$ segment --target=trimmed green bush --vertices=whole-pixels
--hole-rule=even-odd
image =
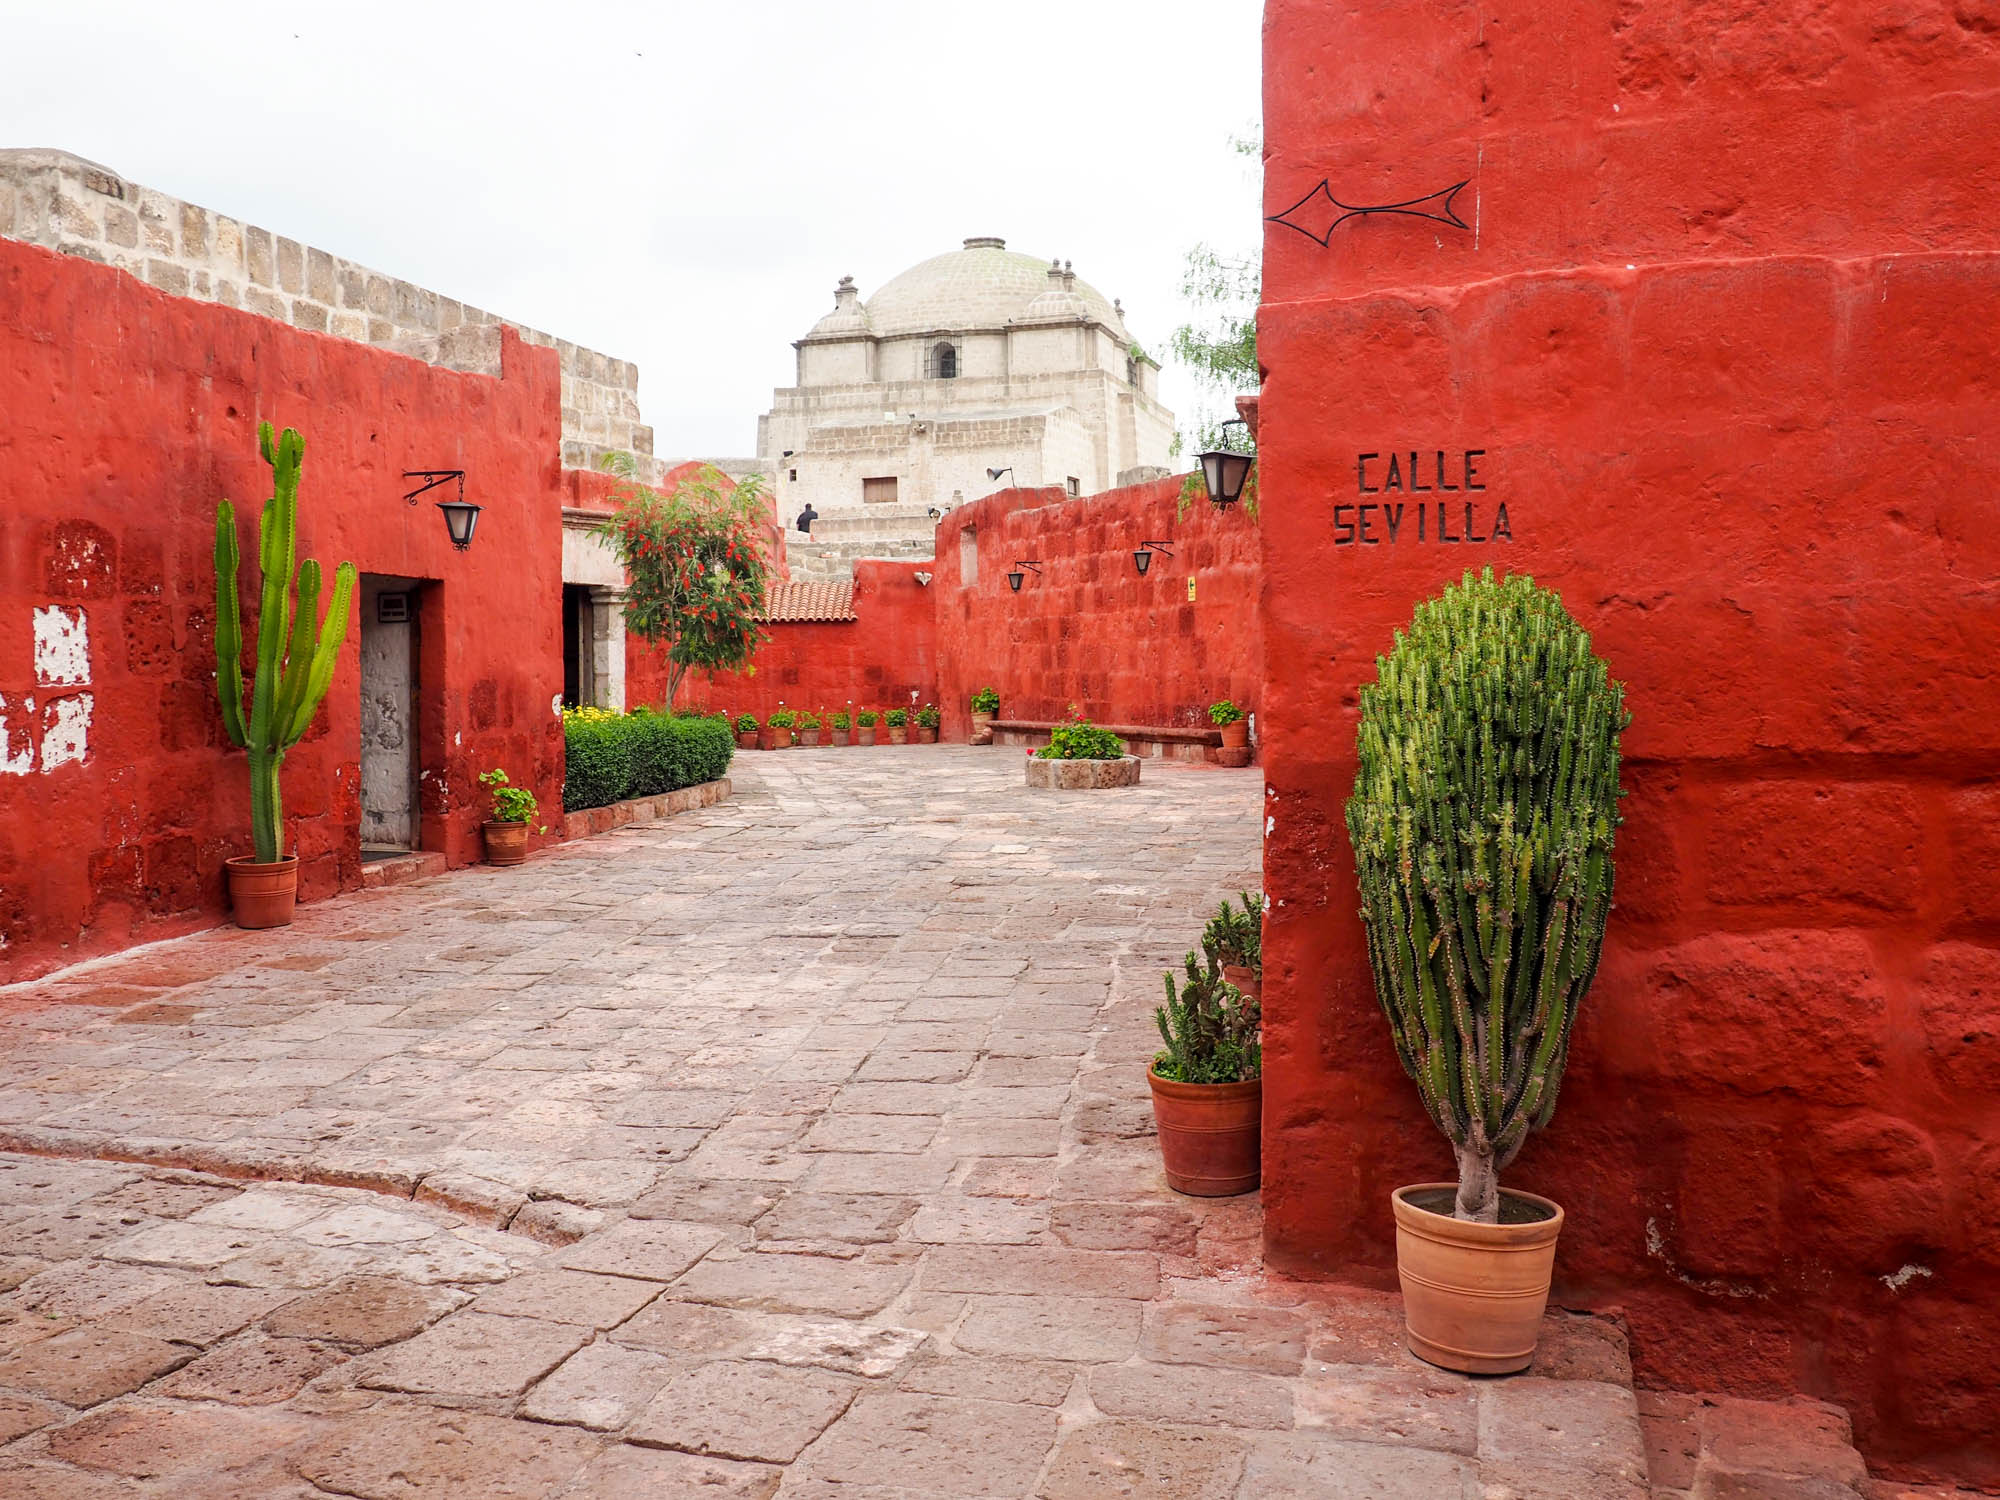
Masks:
[[[630,798],[650,796],[720,778],[726,771],[735,749],[731,726],[725,718],[673,716],[641,708],[625,716],[595,709],[565,712],[566,770],[562,805],[568,811],[597,807]]]

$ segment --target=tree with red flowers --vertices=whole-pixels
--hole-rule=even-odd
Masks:
[[[597,530],[620,558],[629,579],[624,607],[626,626],[645,641],[665,648],[668,661],[667,707],[671,709],[683,678],[690,669],[747,671],[757,647],[767,638],[758,621],[766,605],[770,571],[761,534],[766,511],[762,481],[755,476],[734,484],[714,466],[704,464],[664,494],[635,481],[629,460],[616,466],[626,482],[612,496],[618,509]]]

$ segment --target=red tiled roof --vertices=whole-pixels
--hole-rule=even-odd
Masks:
[[[856,619],[853,606],[853,582],[849,581],[794,581],[772,584],[766,610],[759,618],[766,622],[850,622]]]

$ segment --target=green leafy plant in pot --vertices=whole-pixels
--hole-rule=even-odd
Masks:
[[[1392,1194],[1410,1349],[1432,1363],[1476,1373],[1505,1373],[1529,1364],[1546,1301],[1562,1210],[1548,1199],[1499,1187],[1498,1175],[1553,1112],[1576,1014],[1595,973],[1612,896],[1623,692],[1556,594],[1519,575],[1496,584],[1490,569],[1421,604],[1360,695],[1359,772],[1347,812],[1375,986],[1401,1063],[1458,1159],[1458,1183],[1406,1186]]]
[[[218,503],[215,529],[217,690],[225,729],[232,743],[249,754],[253,854],[225,861],[233,909],[239,926],[257,928],[286,925],[293,919],[299,861],[284,853],[281,778],[283,759],[308,729],[330,685],[347,631],[350,601],[358,577],[351,561],[336,566],[333,593],[323,621],[317,612],[322,576],[317,560],[296,561],[297,500],[304,444],[297,429],[287,428],[275,438],[269,422],[259,426],[260,452],[273,473],[273,496],[265,503],[259,525],[261,592],[250,708],[245,714],[242,669],[244,643],[238,593],[239,550],[234,508],[226,498]]]
[[[1261,1012],[1257,1001],[1227,982],[1213,957],[1203,960],[1188,952],[1180,985],[1171,971],[1165,974],[1166,1000],[1154,1013],[1164,1045],[1147,1074],[1168,1185],[1192,1196],[1227,1196],[1255,1190],[1260,1180],[1261,1059]]]
[[[977,745],[990,745],[993,741],[993,721],[1000,707],[1000,700],[997,690],[989,686],[976,691],[970,699],[971,726],[970,743]]]
[[[494,865],[518,865],[525,861],[529,832],[547,833],[546,827],[534,828],[539,804],[532,790],[511,784],[505,769],[497,768],[478,774],[479,781],[492,795],[492,815],[482,826],[487,862]]]
[[[738,748],[745,749],[756,748],[759,725],[754,715],[744,713],[734,718],[733,729]]]

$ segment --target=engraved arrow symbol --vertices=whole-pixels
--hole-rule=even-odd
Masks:
[[[1429,219],[1463,230],[1471,228],[1458,215],[1454,206],[1455,197],[1469,184],[1469,179],[1420,198],[1384,205],[1359,206],[1343,203],[1330,193],[1328,181],[1323,178],[1307,195],[1281,213],[1269,216],[1267,221],[1286,225],[1323,246],[1328,246],[1333,230],[1349,218],[1379,214],[1395,214]]]

